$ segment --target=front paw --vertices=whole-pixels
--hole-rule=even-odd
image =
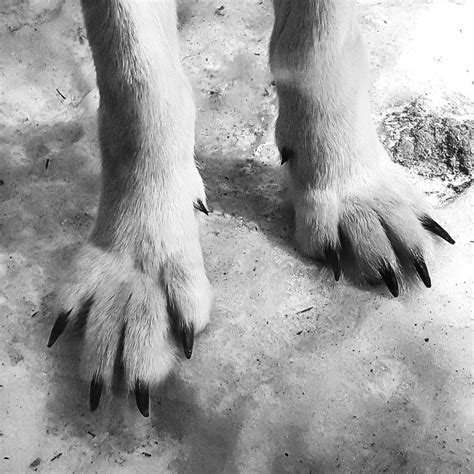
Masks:
[[[70,281],[65,284],[60,292],[59,301],[61,312],[54,325],[48,344],[50,348],[67,326],[76,323],[84,328],[84,338],[82,364],[85,375],[90,382],[90,407],[92,411],[98,407],[103,388],[110,388],[121,373],[130,389],[134,391],[138,408],[145,417],[149,414],[149,387],[162,381],[174,366],[181,346],[186,357],[190,359],[193,348],[194,335],[203,330],[209,319],[211,289],[205,273],[199,245],[189,246],[189,250],[159,256],[159,266],[149,265],[147,269],[137,263],[133,256],[123,251],[104,250],[88,243],[76,257]]]
[[[400,286],[410,275],[417,274],[427,287],[431,287],[431,280],[425,261],[425,252],[429,235],[435,235],[454,245],[454,241],[448,233],[428,215],[422,203],[422,199],[408,182],[405,176],[397,166],[388,162],[376,170],[366,171],[343,185],[336,186],[332,189],[309,189],[294,193],[294,198],[296,225],[296,240],[304,254],[325,262],[331,266],[337,281],[343,272],[353,280],[372,283],[383,281],[394,296],[398,296]]]

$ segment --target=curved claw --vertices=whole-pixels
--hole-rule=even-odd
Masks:
[[[281,158],[281,165],[285,164],[288,161],[293,160],[295,156],[295,152],[291,149],[286,147],[283,147],[280,152]]]
[[[100,401],[103,384],[101,379],[97,374],[91,379],[90,390],[90,397],[89,401],[90,407],[91,412],[94,412],[98,408]]]
[[[379,270],[381,276],[386,285],[393,296],[396,297],[399,295],[399,287],[395,272],[392,267],[387,263],[384,267]]]
[[[438,236],[446,241],[451,244],[455,243],[454,239],[434,220],[428,215],[424,215],[419,218],[422,225],[425,229],[433,234]]]
[[[341,273],[341,266],[339,254],[335,248],[328,246],[327,246],[325,250],[325,258],[326,260],[330,265],[333,271],[334,275],[336,281],[339,281]]]
[[[72,310],[67,311],[69,312],[61,312],[55,322],[50,335],[47,345],[48,348],[52,347],[52,346],[64,331],[67,325],[69,316]]]
[[[427,288],[431,288],[431,281],[429,273],[425,262],[423,258],[424,257],[417,255],[419,256],[414,256],[413,263],[416,270],[423,283],[424,283]]]
[[[205,214],[205,215],[209,215],[209,210],[204,204],[201,199],[197,199],[197,200],[194,204],[194,208],[199,211]]]
[[[185,355],[187,359],[190,359],[192,354],[193,349],[194,337],[194,329],[192,323],[188,326],[184,326],[182,330],[182,342]]]
[[[149,417],[149,391],[148,386],[138,380],[137,379],[135,386],[135,393],[136,403],[139,410],[141,414],[145,417]]]

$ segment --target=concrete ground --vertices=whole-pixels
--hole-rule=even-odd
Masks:
[[[192,360],[183,362],[165,384],[154,391],[149,420],[140,416],[132,400],[105,398],[95,414],[88,413],[88,383],[79,379],[77,367],[80,341],[66,335],[49,351],[45,344],[55,317],[55,287],[67,272],[73,254],[87,237],[96,212],[99,161],[95,116],[97,96],[93,69],[77,0],[5,0],[0,7],[0,195],[2,199],[0,222],[0,472],[174,472],[178,473],[289,472],[471,472],[473,410],[471,391],[472,347],[472,190],[446,202],[439,192],[429,192],[436,216],[457,241],[455,247],[436,242],[428,261],[434,288],[412,287],[395,300],[385,288],[358,288],[343,280],[337,284],[327,271],[300,257],[293,248],[290,214],[284,200],[284,190],[272,133],[277,106],[267,66],[267,45],[272,23],[271,1],[189,0],[180,9],[183,61],[193,83],[198,106],[197,153],[214,213],[204,220],[202,241],[208,269],[216,294],[210,326],[197,341]],[[424,0],[387,2],[363,0],[360,4],[362,30],[370,48],[374,85],[372,91],[374,114],[379,121],[388,110],[421,95],[459,117],[474,118],[473,1]],[[417,184],[430,191],[431,183],[415,178]]]

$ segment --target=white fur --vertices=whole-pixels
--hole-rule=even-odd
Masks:
[[[60,293],[60,308],[71,312],[72,320],[81,316],[81,307],[90,297],[93,301],[85,329],[84,366],[89,379],[98,374],[110,386],[118,353],[123,344],[122,361],[130,388],[137,379],[149,384],[161,381],[172,368],[180,349],[172,338],[168,308],[170,302],[184,323],[201,332],[209,318],[211,291],[205,272],[200,245],[197,212],[192,205],[199,199],[205,203],[204,186],[193,159],[195,111],[191,90],[180,63],[174,1],[168,0],[81,0],[100,91],[99,130],[103,169],[103,184],[98,215],[92,235],[76,259],[70,278]],[[341,229],[352,245],[353,259],[349,265],[358,277],[380,279],[380,261],[387,262],[401,276],[399,254],[422,255],[426,234],[417,218],[424,212],[419,195],[409,186],[400,170],[391,163],[379,142],[370,117],[367,58],[359,33],[352,0],[274,0],[275,22],[270,45],[270,62],[279,97],[279,115],[276,126],[277,146],[292,150],[295,156],[286,163],[296,218],[296,239],[303,253],[320,258],[328,246],[337,247]]]
[[[399,243],[398,250],[420,253],[426,240],[426,234],[418,220],[423,208],[422,199],[409,185],[400,169],[391,162],[378,140],[370,115],[368,88],[368,63],[357,25],[353,2],[345,0],[310,0],[295,2],[288,0],[274,0],[275,24],[270,44],[270,65],[275,78],[279,102],[279,114],[276,126],[276,141],[280,150],[285,148],[293,150],[294,158],[287,161],[289,184],[295,210],[296,240],[302,252],[311,257],[324,258],[324,248],[339,246],[338,227],[348,236],[353,248],[352,269],[357,278],[378,280],[381,261],[389,263],[400,277],[402,272],[392,245],[381,223],[391,229],[390,236]]]
[[[111,384],[117,351],[123,337],[122,361],[128,386],[133,387],[137,379],[147,383],[159,383],[173,367],[178,351],[182,352],[172,337],[167,307],[170,300],[184,322],[192,325],[196,334],[204,328],[209,318],[211,291],[205,272],[199,240],[199,213],[193,208],[197,198],[206,203],[203,184],[194,161],[194,128],[195,112],[191,88],[180,63],[174,1],[83,0],[83,8],[89,39],[95,62],[100,95],[99,122],[103,183],[98,216],[89,242],[77,256],[71,279],[62,289],[60,299],[62,309],[72,310],[71,317],[77,317],[82,304],[89,298],[93,299],[86,327],[83,359],[86,376],[92,378],[97,372],[107,385]]]

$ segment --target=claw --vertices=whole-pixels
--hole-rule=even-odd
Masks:
[[[201,199],[197,199],[197,200],[194,204],[194,208],[199,211],[207,215],[209,215],[209,210],[204,204]]]
[[[387,264],[379,270],[381,276],[392,295],[396,298],[399,294],[399,288],[397,279],[396,275],[392,267],[388,264]]]
[[[68,322],[68,318],[72,310],[67,311],[69,312],[61,312],[55,322],[50,335],[47,345],[48,348],[52,347],[52,346],[59,337],[62,334],[66,327]]]
[[[137,380],[135,386],[135,393],[136,403],[139,410],[141,414],[145,417],[149,417],[149,391],[148,386]]]
[[[428,215],[421,216],[419,219],[423,227],[428,231],[438,236],[446,241],[451,244],[454,244],[455,242],[449,234],[435,221]]]
[[[192,354],[193,349],[194,337],[194,329],[192,323],[188,326],[184,326],[182,330],[182,340],[184,352],[187,359],[190,359]]]
[[[414,258],[413,263],[416,270],[421,279],[427,288],[431,288],[431,281],[429,273],[425,262],[423,258],[424,257],[417,255],[419,256],[414,256]]]
[[[335,248],[331,247],[328,245],[325,250],[325,258],[326,260],[330,265],[334,273],[335,281],[339,281],[341,273],[341,269],[340,258],[338,252]]]
[[[97,374],[91,379],[90,390],[90,398],[89,403],[91,412],[94,412],[98,408],[100,401],[103,384],[101,379]]]
[[[281,165],[294,158],[295,154],[293,150],[286,147],[283,147],[280,152],[281,158]]]
[[[187,323],[184,319],[181,312],[177,308],[173,301],[168,294],[167,309],[169,314],[172,322],[175,337],[178,344],[181,341],[186,358],[190,360],[192,353],[193,349],[194,337],[194,328],[192,323]]]

